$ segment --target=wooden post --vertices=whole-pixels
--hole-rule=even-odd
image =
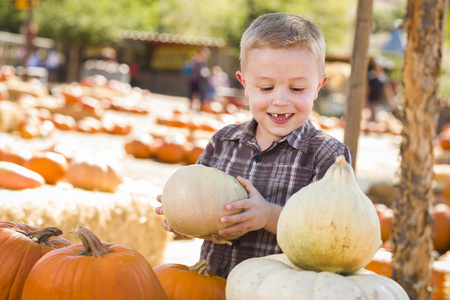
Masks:
[[[372,23],[373,0],[358,0],[357,15],[351,61],[351,73],[349,81],[349,89],[346,104],[346,110],[344,120],[344,142],[349,148],[352,159],[352,166],[355,170],[357,157],[358,143],[360,131],[361,113],[365,99],[365,91],[368,66],[368,52]]]

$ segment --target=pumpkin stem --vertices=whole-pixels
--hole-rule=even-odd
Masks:
[[[50,246],[48,242],[49,239],[53,236],[58,236],[62,234],[63,232],[59,228],[52,226],[47,226],[49,227],[45,227],[35,230],[36,231],[27,230],[25,234],[31,239],[36,241],[37,243],[47,245],[45,246]]]
[[[341,155],[337,157],[334,164],[340,166],[344,166],[348,163],[347,162],[345,158],[344,155]]]
[[[103,256],[112,251],[111,249],[100,241],[91,231],[84,227],[80,225],[75,227],[74,232],[80,238],[82,242],[84,247],[83,251],[81,251],[80,255],[99,257]]]
[[[203,259],[201,260],[189,268],[188,270],[196,273],[202,275],[206,276],[210,276],[210,274],[208,272],[209,262]]]

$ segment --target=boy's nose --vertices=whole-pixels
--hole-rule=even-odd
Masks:
[[[277,94],[272,101],[272,104],[275,105],[283,106],[285,105],[289,105],[290,103],[289,97],[287,93],[283,93],[281,92]]]

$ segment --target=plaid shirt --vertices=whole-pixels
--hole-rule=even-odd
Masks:
[[[272,143],[270,147],[261,152],[255,138],[256,121],[253,119],[243,124],[226,126],[214,134],[197,163],[216,168],[225,172],[235,177],[240,176],[249,180],[267,201],[283,207],[290,196],[308,184],[321,178],[339,155],[344,155],[347,161],[350,162],[350,155],[347,146],[328,134],[316,129],[309,119],[300,127],[283,138]],[[275,235],[263,229],[249,232],[233,241],[232,245],[218,244],[208,241],[204,241],[201,250],[201,258],[207,260],[210,264],[209,270],[217,275],[226,278],[233,267],[244,260],[249,258],[281,253]]]

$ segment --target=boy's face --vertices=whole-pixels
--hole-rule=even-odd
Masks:
[[[284,48],[277,49],[265,47],[253,50],[248,56],[245,71],[236,73],[238,79],[245,89],[245,94],[249,101],[251,111],[258,124],[256,135],[258,143],[269,144],[273,141],[282,138],[302,125],[308,118],[312,110],[314,101],[317,97],[319,89],[327,82],[327,76],[319,77],[316,63],[308,49]]]

